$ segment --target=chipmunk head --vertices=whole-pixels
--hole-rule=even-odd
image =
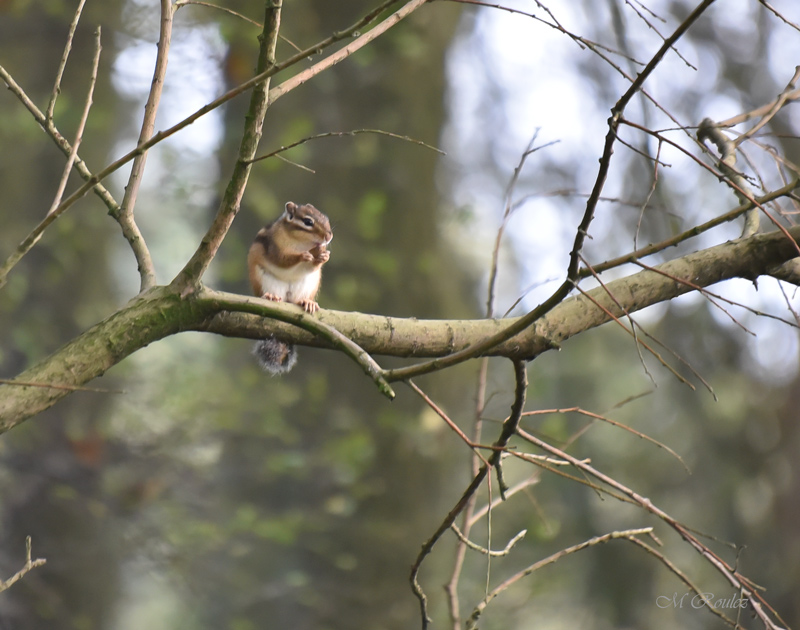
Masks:
[[[289,201],[285,206],[285,211],[282,218],[288,230],[290,230],[294,239],[308,245],[308,249],[329,244],[333,236],[328,217],[310,204],[299,205]]]

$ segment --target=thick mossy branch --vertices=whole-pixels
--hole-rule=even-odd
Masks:
[[[585,330],[599,326],[610,320],[609,313],[617,317],[624,315],[620,307],[631,313],[702,287],[706,287],[730,278],[754,279],[775,269],[796,254],[795,245],[778,231],[705,249],[606,284],[606,290],[599,286],[583,295],[570,298],[555,307],[523,332],[495,346],[487,355],[531,359]],[[359,313],[324,310],[318,314],[319,319],[351,339],[370,354],[423,358],[444,357],[513,326],[520,318],[459,320],[433,320],[403,319]],[[207,322],[202,330],[232,337],[261,338],[265,333],[264,319],[241,311],[221,311]],[[271,323],[269,330],[283,339],[304,345],[331,347],[322,340],[291,326]],[[800,226],[788,230],[796,242],[800,238]]]
[[[516,320],[418,320],[324,310],[313,317],[302,313],[299,307],[231,294],[201,290],[182,297],[176,289],[156,286],[18,376],[15,380],[44,386],[0,385],[0,433],[48,408],[71,391],[62,388],[83,386],[140,348],[165,337],[188,330],[210,332],[233,337],[262,338],[271,333],[298,344],[325,347],[342,347],[335,341],[320,335],[311,318],[353,341],[352,352],[405,357],[443,357],[470,346],[513,325]],[[732,277],[753,279],[796,257],[796,241],[800,240],[800,225],[788,230],[794,242],[780,232],[759,235],[706,249],[609,283],[558,304],[526,330],[497,345],[488,354],[516,359],[531,359],[579,333],[609,321],[609,313],[620,317],[623,309],[630,313]]]
[[[155,341],[179,332],[192,329],[192,324],[203,316],[195,311],[200,305],[180,299],[178,295],[160,286],[144,293],[126,306],[63,346],[53,354],[19,375],[16,380],[45,385],[80,386],[99,376],[131,354]],[[68,394],[70,390],[36,386],[24,386],[6,385],[0,388],[0,432],[4,432],[22,421],[50,407],[58,400]]]

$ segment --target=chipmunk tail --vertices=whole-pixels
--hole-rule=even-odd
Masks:
[[[263,340],[258,341],[253,348],[253,353],[257,358],[259,363],[264,370],[272,375],[277,375],[289,372],[295,364],[297,359],[297,352],[294,346],[271,336]]]

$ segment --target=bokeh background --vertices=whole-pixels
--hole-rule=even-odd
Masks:
[[[251,342],[186,333],[139,351],[94,384],[123,394],[78,392],[0,438],[0,578],[22,566],[25,536],[32,535],[34,555],[49,561],[0,596],[0,628],[101,630],[158,629],[394,629],[418,627],[418,608],[407,583],[408,567],[469,480],[469,451],[407,388],[389,405],[345,356],[302,348],[298,367],[286,378],[267,378],[249,356]],[[330,216],[336,232],[320,298],[323,307],[409,317],[480,317],[484,305],[491,249],[503,214],[508,181],[533,136],[539,149],[524,162],[501,252],[497,314],[533,307],[558,282],[595,173],[609,111],[627,84],[612,67],[562,34],[524,15],[436,1],[353,57],[277,102],[269,111],[262,146],[264,152],[315,133],[379,128],[443,147],[446,157],[415,144],[372,134],[313,141],[286,155],[314,173],[273,158],[255,165],[241,211],[205,281],[213,287],[247,294],[245,255],[253,234],[289,200],[313,203]],[[647,376],[632,340],[613,325],[589,332],[530,364],[529,410],[580,406],[628,424],[678,450],[692,474],[664,451],[610,426],[593,426],[570,448],[693,527],[743,548],[711,545],[757,583],[790,626],[800,623],[800,534],[798,334],[793,326],[727,305],[728,314],[696,295],[642,312],[638,321],[709,381],[718,401],[686,366],[671,358],[694,391],[649,358]],[[0,376],[10,378],[124,304],[139,290],[134,258],[100,201],[90,195],[57,221],[0,292]],[[773,100],[791,78],[800,49],[800,32],[756,0],[719,1],[679,44],[679,56],[670,54],[646,88],[681,124],[696,125],[705,115],[720,120]],[[657,598],[687,591],[670,572],[634,548],[612,543],[569,558],[523,581],[493,603],[482,618],[483,628],[550,628],[723,627],[708,612],[657,606]],[[100,74],[81,154],[94,171],[134,146],[155,57],[159,13],[154,0],[88,0],[55,112],[58,127],[71,138],[83,107],[96,24],[104,28]],[[136,213],[164,283],[172,278],[203,235],[232,167],[247,100],[240,97],[152,150]],[[696,555],[650,517],[559,478],[546,475],[493,513],[493,547],[527,527],[529,534],[510,557],[492,562],[493,583],[551,552],[617,528],[655,525],[669,555],[706,590],[728,598],[734,594]],[[652,163],[620,146],[586,254],[594,262],[631,250],[635,231],[640,244],[661,239],[735,206],[731,192],[679,153],[664,149],[658,187],[640,222],[640,209],[652,184]],[[167,127],[253,74],[258,27],[206,6],[179,9],[158,129]],[[65,159],[6,89],[0,95],[0,255],[6,256],[49,208]],[[56,0],[0,0],[0,62],[44,110],[76,3]],[[547,4],[565,28],[646,62],[661,40],[642,18],[667,35],[694,6],[681,0],[655,0],[647,5],[584,1]],[[282,33],[303,48],[352,22],[375,4],[364,0],[284,2]],[[419,381],[465,430],[471,427],[477,368],[474,362]],[[757,283],[729,282],[719,292],[792,322],[786,303],[800,307],[792,288],[766,278]],[[438,628],[447,624],[442,587],[452,567],[454,541],[445,537],[421,572]],[[514,385],[508,361],[491,360],[488,379],[487,432],[506,415]],[[799,115],[790,106],[767,129],[766,142],[797,164]],[[572,414],[526,418],[525,427],[562,445],[587,423]],[[481,599],[486,580],[486,559],[470,556],[461,579],[464,614]],[[630,118],[661,129],[676,126],[639,99],[629,107]],[[688,251],[736,237],[739,227],[726,225],[679,251]],[[229,0],[224,6],[260,21],[260,3]],[[778,176],[755,146],[751,160],[774,188]],[[792,0],[775,0],[773,6],[796,25],[800,9]],[[654,141],[624,130],[631,145],[655,155]],[[108,183],[119,200],[125,181],[124,172]],[[636,63],[611,54],[624,71],[636,72]],[[506,6],[533,12],[533,2],[509,1]],[[533,473],[510,465],[512,482]],[[293,50],[281,41],[280,57]]]

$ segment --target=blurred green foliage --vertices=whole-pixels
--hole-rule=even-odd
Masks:
[[[0,439],[2,578],[18,570],[26,535],[33,535],[34,554],[49,560],[0,598],[0,624],[17,629],[231,628],[388,629],[415,627],[419,615],[405,578],[419,548],[461,494],[468,478],[467,449],[406,388],[391,406],[344,356],[302,347],[294,373],[272,379],[257,369],[247,342],[188,333],[141,350],[94,385],[125,394],[77,393]],[[720,327],[705,306],[668,308],[651,330],[713,383],[719,403],[681,366],[697,393],[648,360],[657,388],[645,374],[631,340],[610,326],[581,336],[530,364],[529,409],[579,407],[610,416],[678,450],[693,475],[663,449],[595,420],[569,413],[527,417],[523,426],[561,446],[576,440],[574,449],[694,526],[749,547],[741,556],[746,574],[769,586],[769,598],[791,621],[800,618],[796,597],[800,549],[796,533],[798,385],[761,383],[746,369],[747,350],[739,332]],[[323,307],[421,317],[472,317],[483,309],[474,278],[442,230],[442,189],[436,188],[437,154],[382,135],[363,134],[310,141],[284,155],[311,172],[275,158],[256,163],[239,215],[206,280],[213,287],[249,294],[244,261],[252,236],[290,200],[314,203],[331,217],[335,233],[319,299]],[[436,143],[446,118],[444,60],[460,11],[438,3],[344,63],[275,103],[268,113],[260,154],[320,132],[377,128]],[[99,201],[90,195],[58,222],[12,275],[0,296],[0,374],[10,377],[131,299],[137,275],[129,251]],[[705,627],[711,617],[655,607],[655,597],[682,588],[662,567],[621,544],[612,543],[546,569],[502,595],[484,618],[484,628],[529,628],[533,617],[544,627]],[[113,92],[114,59],[129,46],[155,47],[158,5],[118,0],[87,4],[55,118],[68,138],[81,109],[94,23],[102,22],[106,47],[82,155],[96,169],[136,142],[132,132],[144,101]],[[492,519],[492,548],[526,528],[529,536],[507,557],[491,561],[493,581],[562,548],[614,528],[654,524],[653,519],[572,482],[508,462],[506,470],[510,483],[538,474],[538,482],[499,507]],[[233,166],[247,99],[234,100],[217,115],[222,140],[213,153],[194,157],[178,145],[153,151],[138,210],[145,236],[157,241],[165,257],[202,236]],[[0,249],[10,251],[48,207],[65,160],[6,90],[0,96]],[[0,2],[0,61],[44,108],[73,8],[66,2]],[[212,24],[226,45],[223,58],[207,55],[221,77],[218,93],[248,78],[254,64],[257,28],[226,14],[196,6],[180,9],[179,34]],[[286,2],[283,27],[288,39],[303,47],[350,23],[372,3]],[[468,432],[476,386],[473,364],[419,382]],[[508,409],[511,394],[507,361],[491,361],[484,441],[492,441]],[[446,619],[438,592],[450,569],[452,540],[445,539],[422,573],[438,624]],[[486,559],[469,554],[461,582],[465,610],[481,599],[486,585]],[[701,560],[659,529],[683,566],[718,584]],[[484,209],[453,207],[450,219],[468,226]],[[238,0],[225,5],[261,21],[259,5]],[[586,70],[600,94],[610,88],[605,74]],[[550,164],[540,174],[555,181],[570,168]],[[731,81],[745,82],[746,68],[727,68]],[[486,544],[485,520],[474,529],[473,539]],[[113,178],[109,184],[119,200],[125,181]],[[510,175],[494,164],[498,189]],[[497,147],[480,146],[473,153],[489,157]],[[281,41],[279,57],[293,52]]]

